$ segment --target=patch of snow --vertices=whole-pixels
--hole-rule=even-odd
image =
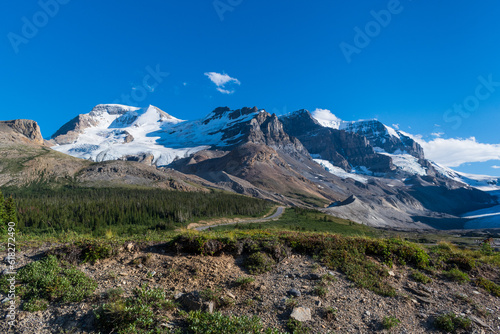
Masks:
[[[427,170],[419,163],[417,158],[411,155],[407,154],[391,154],[386,152],[382,150],[377,153],[391,157],[393,164],[399,169],[410,174],[423,176],[427,175]]]
[[[363,183],[366,183],[368,180],[365,178],[355,174],[346,172],[346,171],[339,167],[335,166],[330,162],[326,160],[318,159],[314,159],[314,161],[321,165],[326,170],[332,174],[337,176],[343,179],[350,178]]]
[[[391,127],[384,125],[384,127],[385,127],[387,131],[390,136],[395,137],[399,139],[400,139],[400,136],[396,130]]]

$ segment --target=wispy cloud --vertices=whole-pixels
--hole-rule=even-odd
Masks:
[[[462,139],[456,138],[452,139],[436,138],[430,141],[423,140],[421,136],[416,136],[412,136],[424,149],[425,154],[427,158],[448,167],[457,167],[463,164],[467,163],[493,161],[495,160],[500,161],[500,144],[490,144],[478,142],[474,136],[466,139]]]
[[[433,136],[439,138],[443,136],[445,134],[442,132],[435,132],[431,134]]]
[[[215,72],[207,72],[203,74],[208,77],[217,87],[218,91],[224,94],[232,94],[236,91],[231,87],[234,85],[241,85],[241,83],[238,79],[230,77],[230,76],[226,74],[222,74]]]
[[[492,165],[494,166],[491,166],[491,168],[496,169],[500,169],[500,166],[496,165]]]

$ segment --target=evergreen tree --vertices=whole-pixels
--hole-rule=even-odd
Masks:
[[[6,226],[7,222],[5,222],[4,215],[5,217],[4,199],[3,193],[2,193],[0,189],[0,231],[2,231],[6,229]]]
[[[5,202],[5,207],[6,219],[4,220],[4,224],[6,224],[10,222],[18,223],[17,211],[16,206],[12,197],[9,197]]]

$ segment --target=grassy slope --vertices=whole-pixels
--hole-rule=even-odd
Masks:
[[[371,227],[340,218],[330,216],[314,210],[305,210],[297,208],[290,208],[285,210],[284,214],[276,221],[261,223],[240,224],[216,227],[215,230],[220,231],[225,231],[237,229],[242,230],[262,229],[294,231],[321,232],[327,232],[345,235],[359,235],[375,237],[381,235],[380,231]]]

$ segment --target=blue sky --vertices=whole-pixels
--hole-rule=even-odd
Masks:
[[[459,0],[435,2],[419,0],[361,1],[281,1],[243,0],[173,1],[157,0],[131,1],[28,0],[3,2],[0,24],[0,77],[1,119],[28,118],[40,123],[44,137],[48,137],[63,124],[78,114],[88,112],[98,103],[108,103],[129,101],[140,106],[155,105],[178,118],[193,119],[202,117],[218,106],[240,107],[255,106],[280,114],[304,108],[312,111],[318,108],[331,110],[337,117],[346,120],[375,118],[419,137],[430,157],[462,171],[494,175],[500,175],[500,153],[498,126],[500,119],[500,26],[498,22],[500,3],[493,0],[477,2]],[[234,80],[218,88],[205,73],[225,74]]]

